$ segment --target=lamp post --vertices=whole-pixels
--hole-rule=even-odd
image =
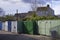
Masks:
[[[17,22],[18,20],[18,8],[16,11],[17,17]]]

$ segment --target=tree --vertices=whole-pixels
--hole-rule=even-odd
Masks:
[[[36,11],[37,7],[37,0],[32,0],[34,1],[31,0],[31,5],[32,11]]]
[[[5,20],[16,20],[14,16],[10,15],[7,15],[5,18]]]

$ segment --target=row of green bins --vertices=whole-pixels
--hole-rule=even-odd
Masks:
[[[17,30],[19,34],[24,33],[23,31],[24,25],[23,21],[18,21],[17,24]]]
[[[17,23],[17,27],[18,31],[17,29],[18,33],[30,34],[38,34],[38,26],[36,21],[18,21]]]
[[[30,34],[38,34],[38,29],[37,22],[35,21],[25,21],[24,24],[25,26],[24,27],[25,33]]]

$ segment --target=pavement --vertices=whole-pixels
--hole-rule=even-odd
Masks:
[[[14,34],[12,35],[16,34],[17,34],[17,33],[5,31],[0,31],[0,34]]]
[[[51,37],[39,35],[34,35],[22,34],[17,34],[9,32],[1,31],[0,32],[0,40],[56,40],[51,38]],[[60,39],[56,39],[59,40],[60,40]]]

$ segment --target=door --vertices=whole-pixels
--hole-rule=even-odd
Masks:
[[[11,32],[11,21],[8,21],[8,31]]]
[[[2,22],[0,20],[0,30],[2,30]]]

